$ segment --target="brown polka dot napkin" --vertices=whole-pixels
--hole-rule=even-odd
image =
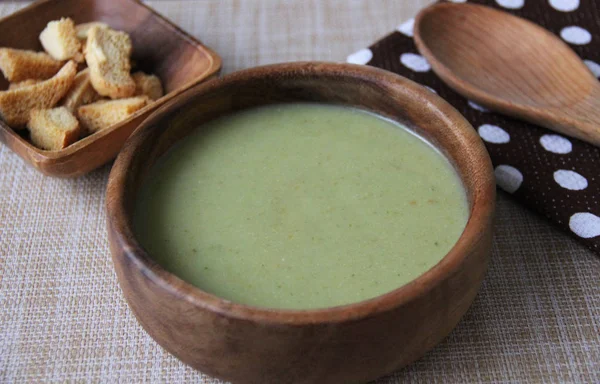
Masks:
[[[413,19],[398,26],[397,30],[371,46],[348,56],[348,62],[376,66],[399,74],[428,87],[449,102],[463,114],[477,130],[488,150],[494,165],[498,186],[524,204],[543,215],[581,241],[594,251],[600,254],[600,207],[597,200],[600,195],[600,149],[578,140],[560,135],[546,129],[491,112],[459,95],[447,86],[434,74],[425,58],[420,55],[413,41]],[[596,76],[600,76],[600,1],[594,0],[467,0],[471,3],[487,5],[536,22],[562,38],[577,53]],[[454,2],[466,2],[466,0],[454,0]]]

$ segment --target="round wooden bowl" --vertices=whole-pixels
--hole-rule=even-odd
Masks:
[[[456,110],[432,92],[406,79],[384,71],[367,67],[341,64],[307,62],[275,65],[245,70],[194,88],[156,111],[127,141],[111,172],[107,192],[108,230],[113,260],[123,293],[140,324],[160,345],[189,365],[210,375],[236,383],[346,383],[365,382],[396,370],[418,359],[448,335],[471,305],[487,269],[491,248],[493,215],[495,206],[495,187],[491,163],[483,144],[473,128]],[[449,158],[461,176],[470,204],[470,217],[463,233],[454,247],[437,265],[410,283],[384,295],[354,304],[323,309],[298,311],[256,308],[231,302],[202,291],[168,272],[156,263],[139,244],[132,229],[132,216],[138,188],[155,161],[176,142],[211,119],[238,110],[267,104],[299,101],[341,104],[369,110],[405,124],[427,139]]]

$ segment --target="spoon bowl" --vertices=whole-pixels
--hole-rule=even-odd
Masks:
[[[547,30],[529,21],[495,9],[481,5],[442,3],[424,9],[415,20],[415,42],[420,52],[425,56],[438,76],[460,94],[493,110],[525,120],[596,145],[600,145],[600,87],[596,78],[573,50],[559,38]]]

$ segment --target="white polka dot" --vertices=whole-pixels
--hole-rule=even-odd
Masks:
[[[564,40],[572,44],[579,45],[584,45],[590,43],[592,36],[587,30],[577,26],[571,26],[561,29],[560,35]]]
[[[353,64],[357,64],[364,65],[368,63],[373,58],[373,54],[371,50],[367,48],[358,51],[352,54],[347,57],[347,62]]]
[[[524,5],[524,0],[496,0],[497,3],[501,6],[505,8],[512,9],[519,9],[523,7]]]
[[[422,56],[417,54],[409,53],[403,53],[400,58],[401,63],[410,69],[416,72],[426,72],[431,69],[430,65],[426,59]]]
[[[470,100],[468,101],[468,105],[472,108],[481,112],[488,112],[490,111],[486,108]]]
[[[407,36],[412,37],[413,35],[414,22],[414,18],[409,20],[408,20],[399,26],[398,25],[397,30]]]
[[[582,190],[588,187],[588,183],[587,179],[578,173],[573,171],[567,170],[559,170],[554,173],[554,180],[562,187],[566,189],[573,190]]]
[[[432,88],[428,86],[425,86],[425,88],[426,88],[432,92],[436,94],[437,94],[437,91]]]
[[[590,60],[584,60],[584,62],[586,65],[590,70],[596,77],[600,77],[600,64]]]
[[[572,143],[567,139],[561,136],[552,134],[545,134],[540,139],[540,143],[544,149],[550,152],[558,154],[569,154],[572,150]]]
[[[511,166],[505,165],[500,165],[495,168],[496,182],[498,186],[507,192],[512,193],[518,190],[521,185],[523,181],[523,176],[521,172],[517,169]]]
[[[506,131],[501,128],[497,126],[488,124],[484,124],[478,128],[478,132],[482,139],[490,143],[501,144],[510,142],[510,135]]]
[[[580,0],[549,0],[550,5],[557,10],[565,12],[568,12],[576,10],[579,6],[580,4]]]
[[[577,213],[571,216],[569,223],[569,227],[574,233],[580,237],[585,238],[592,238],[600,235],[600,217],[588,212],[584,212],[580,213]]]

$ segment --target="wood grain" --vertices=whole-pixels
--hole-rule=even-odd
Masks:
[[[600,146],[600,85],[595,77],[577,55],[559,38],[540,26],[502,11],[480,5],[443,3],[434,5],[421,11],[415,21],[415,41],[419,50],[427,59],[436,73],[451,87],[466,97],[498,112],[516,117]]]
[[[43,51],[38,36],[48,22],[63,17],[70,17],[77,23],[93,21],[102,21],[117,29],[130,33],[133,45],[133,58],[140,70],[160,76],[165,90],[165,96],[134,114],[125,121],[87,137],[60,151],[45,151],[37,148],[30,143],[26,135],[21,136],[0,120],[0,140],[35,168],[48,175],[60,177],[75,177],[89,172],[115,158],[127,138],[152,111],[192,86],[217,75],[221,67],[221,59],[210,49],[137,0],[45,0],[33,4],[0,21],[0,46]],[[0,77],[0,89],[7,89],[6,79]]]
[[[178,97],[143,123],[127,142],[114,165],[107,189],[108,230],[113,260],[124,295],[140,323],[157,342],[184,362],[208,374],[236,383],[345,383],[364,382],[393,371],[417,359],[448,335],[468,309],[478,290],[488,265],[492,236],[492,221],[495,204],[495,188],[491,162],[480,139],[466,120],[452,107],[432,92],[406,79],[381,70],[360,66],[318,63],[292,63],[256,68],[236,73],[193,89]],[[355,304],[320,310],[295,311],[262,309],[233,303],[204,292],[179,279],[156,264],[136,240],[132,226],[133,211],[138,189],[149,169],[165,151],[205,122],[233,111],[268,104],[298,101],[324,102],[359,107],[404,123],[432,142],[451,160],[461,177],[469,198],[471,214],[464,232],[455,246],[441,262],[413,282],[385,295]]]

